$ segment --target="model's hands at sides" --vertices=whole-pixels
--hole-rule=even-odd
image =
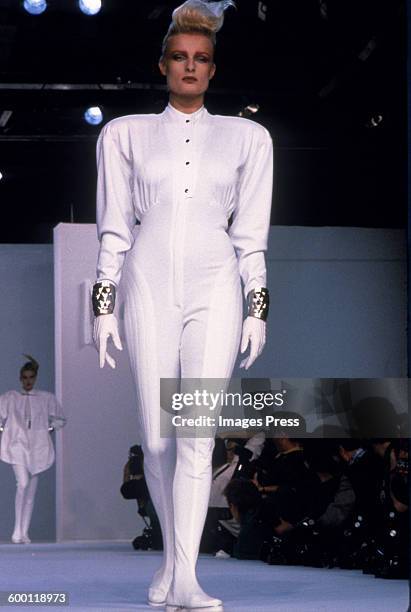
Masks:
[[[97,316],[94,320],[93,338],[96,348],[99,353],[99,360],[100,368],[103,368],[106,361],[113,370],[116,366],[115,360],[107,351],[107,340],[111,337],[115,347],[119,350],[123,350],[118,330],[118,325],[117,320],[114,314],[106,314]]]
[[[240,350],[242,355],[250,344],[250,351],[248,357],[242,360],[239,367],[248,370],[257,358],[262,353],[266,340],[266,322],[258,318],[251,316],[247,316],[244,321],[242,331],[242,336]]]

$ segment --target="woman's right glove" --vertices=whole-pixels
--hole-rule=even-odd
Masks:
[[[116,285],[111,281],[107,279],[97,281],[93,286],[92,293],[92,304],[95,317],[93,331],[93,339],[99,355],[100,368],[103,368],[106,361],[113,369],[117,366],[114,358],[109,355],[107,351],[107,340],[111,337],[114,344],[118,350],[122,350],[122,344],[119,336],[117,320],[113,313],[116,300]]]
[[[106,361],[113,369],[117,366],[115,360],[107,351],[107,340],[111,337],[115,347],[119,350],[123,350],[118,330],[118,325],[116,317],[114,314],[103,314],[95,317],[93,331],[93,338],[96,348],[99,353],[99,360],[100,368],[103,368]]]

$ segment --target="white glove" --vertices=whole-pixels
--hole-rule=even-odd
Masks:
[[[242,335],[240,351],[244,354],[250,342],[250,351],[248,357],[242,360],[239,367],[241,368],[245,367],[246,371],[252,365],[258,356],[262,353],[266,340],[266,322],[258,318],[250,316],[247,316],[244,321],[242,331]]]
[[[117,366],[115,360],[107,351],[107,342],[110,336],[115,346],[119,350],[123,350],[118,330],[118,325],[117,320],[114,314],[105,314],[94,317],[93,338],[96,348],[99,353],[99,358],[100,368],[104,367],[106,361],[113,369]]]

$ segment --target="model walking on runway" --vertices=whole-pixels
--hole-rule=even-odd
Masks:
[[[231,378],[241,339],[241,352],[251,349],[241,365],[248,369],[263,349],[268,305],[264,252],[267,246],[272,194],[272,141],[266,128],[244,118],[209,114],[204,105],[204,95],[216,69],[213,59],[216,32],[222,27],[224,10],[235,3],[189,0],[173,11],[172,21],[164,40],[158,67],[167,80],[170,101],[162,113],[123,116],[107,123],[98,138],[97,226],[100,243],[96,282],[93,288],[94,334],[102,368],[105,362],[115,368],[114,358],[106,352],[108,338],[121,350],[114,309],[116,289],[123,271],[122,288],[125,300],[125,331],[132,372],[135,378],[146,481],[161,524],[164,546],[163,561],[149,588],[148,601],[152,606],[172,606],[188,608],[221,608],[222,601],[205,593],[198,583],[195,567],[210,493],[213,438],[160,438],[160,378]],[[241,280],[248,310],[243,326]],[[135,238],[133,231],[137,218],[141,222]]]
[[[31,543],[28,533],[30,525],[38,482],[38,475],[49,468],[54,463],[55,455],[54,447],[49,433],[64,426],[66,421],[56,397],[50,392],[34,389],[38,373],[39,365],[33,357],[25,355],[28,359],[20,369],[21,391],[13,390],[0,395],[0,459],[12,466],[16,480],[15,513],[15,524],[11,539],[13,543]]]

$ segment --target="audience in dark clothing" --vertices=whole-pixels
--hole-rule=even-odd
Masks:
[[[364,572],[371,571],[377,576],[388,578],[405,577],[409,565],[407,551],[409,547],[408,506],[408,440],[390,440],[378,439],[365,441],[349,439],[329,441],[321,439],[299,440],[282,437],[267,441],[259,459],[250,463],[248,473],[255,471],[253,478],[231,480],[224,490],[234,522],[238,522],[238,532],[231,528],[231,541],[224,529],[231,521],[221,521],[225,550],[237,558],[262,559],[272,563],[304,563],[316,566],[336,566],[362,568]]]
[[[282,435],[264,440],[264,434],[260,432],[249,439],[229,439],[217,441],[213,465],[213,488],[200,550],[220,556],[233,556],[239,559],[258,559],[273,564],[300,564],[318,567],[338,567],[358,569],[382,578],[407,578],[409,570],[408,438],[338,439],[313,438],[297,439]],[[139,500],[140,514],[150,519],[150,525],[134,543],[135,548],[161,548],[161,535],[155,513],[150,516],[150,499]],[[128,470],[122,490],[124,497],[139,498],[142,473],[140,456],[135,470]]]

